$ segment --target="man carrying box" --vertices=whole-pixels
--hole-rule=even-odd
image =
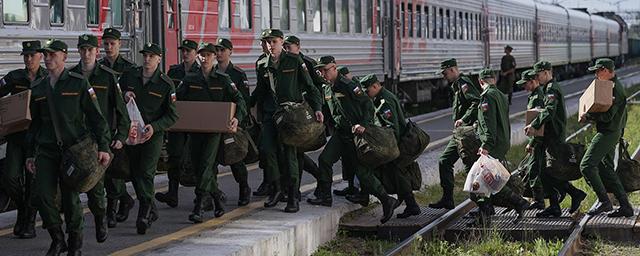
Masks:
[[[606,112],[598,113],[585,113],[580,116],[580,122],[592,121],[596,123],[596,127],[597,133],[593,138],[587,149],[580,165],[580,169],[588,184],[594,189],[599,201],[598,207],[587,214],[591,215],[595,215],[613,210],[612,204],[607,195],[607,188],[612,191],[620,204],[620,208],[615,211],[608,214],[607,217],[628,217],[633,216],[634,212],[626,193],[614,169],[614,160],[615,150],[621,136],[623,136],[627,119],[626,100],[626,96],[624,87],[618,79],[614,71],[614,62],[606,58],[601,58],[596,61],[594,66],[588,68],[589,71],[594,72],[598,80],[606,80],[614,82],[613,94],[613,104]]]
[[[7,143],[5,164],[0,183],[7,193],[10,198],[16,203],[17,209],[17,219],[13,231],[14,236],[24,239],[36,237],[35,226],[36,210],[30,203],[31,193],[32,173],[25,172],[24,165],[26,157],[26,149],[27,145],[25,141],[26,131],[20,131],[6,136]],[[29,89],[31,82],[46,76],[47,72],[40,64],[42,58],[42,54],[36,51],[41,45],[39,41],[26,41],[22,43],[22,54],[25,68],[11,71],[0,80],[0,98],[9,94],[13,95]]]

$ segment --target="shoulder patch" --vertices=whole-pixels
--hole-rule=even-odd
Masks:
[[[82,75],[75,72],[69,71],[69,73],[68,71],[69,75],[75,78],[82,79],[84,79],[84,75],[83,77]]]
[[[96,100],[97,98],[95,91],[92,87],[88,87],[90,88],[87,90],[90,96],[93,100]]]
[[[166,74],[162,73],[160,76],[162,80],[163,80],[168,84],[173,85],[173,83],[170,77],[169,78]]]
[[[550,101],[554,101],[556,99],[556,95],[554,94],[547,94],[546,96]]]
[[[119,73],[116,71],[110,68],[105,65],[101,64],[99,64],[99,67],[104,70],[114,75],[118,75]]]
[[[468,91],[469,87],[468,83],[464,82],[466,83],[463,83],[460,87],[464,94],[465,93]]]
[[[489,103],[487,102],[483,102],[480,106],[480,107],[482,110],[484,112],[488,111],[489,107]]]

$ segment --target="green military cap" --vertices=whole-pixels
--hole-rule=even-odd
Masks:
[[[346,66],[341,66],[337,68],[337,69],[340,74],[345,75],[351,72],[349,70]]]
[[[368,88],[369,87],[376,83],[379,83],[379,80],[378,80],[376,75],[374,74],[369,74],[359,80],[360,82],[363,86]]]
[[[278,29],[269,29],[264,31],[263,31],[261,35],[261,40],[262,40],[273,37],[277,37],[284,38],[284,35],[282,31]]]
[[[206,43],[208,44],[201,44],[200,49],[199,48],[198,53],[205,52],[215,53],[216,46],[215,45],[211,43]]]
[[[233,46],[232,42],[228,39],[224,38],[219,38],[216,40],[216,44],[213,46],[218,47],[225,48],[231,50],[233,50]]]
[[[448,68],[457,66],[457,60],[454,58],[449,59],[445,60],[440,63],[440,69],[443,71]]]
[[[49,39],[45,44],[43,48],[37,49],[38,52],[54,52],[61,51],[65,53],[67,53],[68,48],[67,44],[62,41],[55,39]]]
[[[529,81],[534,80],[537,73],[532,69],[529,69],[521,73],[521,78],[520,80],[515,83],[520,86],[525,84]]]
[[[608,58],[601,58],[597,59],[594,65],[588,68],[589,71],[595,71],[599,69],[604,68],[608,69],[612,71],[616,68],[615,67],[614,61]]]
[[[333,56],[327,55],[328,56],[323,56],[318,59],[318,61],[317,65],[314,66],[314,68],[321,68],[326,66],[332,63],[335,64],[335,59]]]
[[[507,50],[511,50],[509,51],[513,50],[513,47],[509,45],[506,45],[505,48]]]
[[[78,42],[77,47],[80,48],[87,46],[92,47],[98,47],[98,39],[95,35],[89,34],[83,34],[78,37]]]
[[[197,50],[198,48],[198,43],[195,42],[195,41],[187,39],[184,39],[181,44],[178,48],[178,49],[182,49]]]
[[[149,42],[144,45],[143,49],[138,52],[143,53],[151,53],[160,56],[162,56],[163,52],[161,48],[156,44],[154,43]]]
[[[535,63],[533,67],[535,73],[538,73],[545,70],[550,70],[552,69],[552,65],[550,62],[546,61],[540,61],[536,63]]]
[[[284,42],[285,43],[291,44],[295,44],[299,45],[300,43],[300,39],[297,37],[293,35],[292,35],[285,37]]]
[[[492,70],[488,68],[481,70],[479,74],[479,78],[481,79],[490,78],[495,78],[495,72]]]
[[[21,55],[30,54],[37,52],[38,49],[40,49],[41,45],[40,41],[36,41],[26,41],[22,42],[22,50]]]
[[[102,37],[103,39],[108,38],[110,38],[118,40],[121,38],[121,32],[114,28],[108,28],[104,30]]]

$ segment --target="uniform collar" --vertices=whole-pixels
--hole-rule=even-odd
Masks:
[[[155,84],[158,84],[160,81],[160,66],[158,66],[154,72],[152,76],[149,81]],[[143,73],[144,68],[140,67],[140,71],[134,73],[141,79],[143,79]]]
[[[230,70],[232,70],[234,66],[232,62],[230,60],[229,64],[224,72],[228,74]],[[214,67],[214,70],[219,70],[219,66],[217,63]],[[219,71],[222,72],[224,71]]]
[[[486,94],[486,93],[492,89],[496,89],[497,88],[494,84],[490,84],[486,89],[485,88],[481,94],[482,95]]]
[[[36,76],[34,81],[42,77],[46,76],[47,72],[45,68],[41,66],[39,66],[37,72],[36,71]],[[29,78],[28,77],[29,72],[27,68],[22,69],[22,71],[25,78]]]

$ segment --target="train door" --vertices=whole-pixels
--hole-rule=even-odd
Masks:
[[[151,41],[151,31],[150,26],[151,22],[150,17],[150,6],[143,0],[131,0],[128,6],[129,15],[127,15],[127,31],[130,35],[131,39],[130,46],[131,50],[130,58],[134,63],[141,64],[140,58],[138,53],[142,48],[145,42]]]
[[[402,0],[383,0],[378,3],[381,3],[379,15],[381,15],[382,27],[381,31],[383,39],[384,57],[384,67],[386,84],[392,91],[396,91],[396,87],[399,81],[401,62],[400,56],[401,50],[401,25],[403,24],[400,19],[402,16],[400,15]]]
[[[180,0],[163,0],[164,4],[163,6],[164,20],[166,21],[166,25],[164,31],[164,35],[163,46],[165,50],[164,62],[165,70],[168,70],[170,65],[178,63],[179,60],[177,48],[181,40],[180,35]]]

